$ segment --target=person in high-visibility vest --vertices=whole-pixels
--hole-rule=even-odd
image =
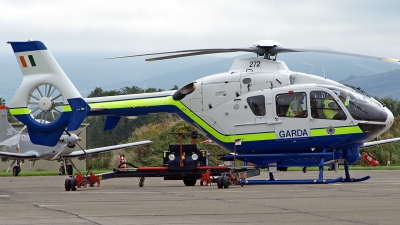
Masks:
[[[293,99],[288,108],[288,110],[286,114],[287,117],[305,117],[308,115],[304,115],[302,106],[304,98],[304,94],[297,94],[295,98],[296,99]]]
[[[346,116],[341,109],[337,104],[333,98],[330,94],[328,94],[328,98],[325,99],[323,103],[324,105],[323,112],[325,116],[326,119],[345,120],[347,118]]]
[[[345,107],[349,107],[349,103],[348,94],[346,91],[341,91],[339,97],[339,98],[345,106]]]

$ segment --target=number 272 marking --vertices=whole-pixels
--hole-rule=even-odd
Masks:
[[[248,67],[260,67],[260,61],[250,61],[250,66]]]

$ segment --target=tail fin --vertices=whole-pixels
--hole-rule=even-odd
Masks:
[[[64,129],[68,126],[68,130],[76,130],[91,108],[83,100],[81,95],[63,71],[50,52],[42,42],[30,40],[26,42],[8,42],[12,47],[23,75],[23,81],[10,103],[10,113],[27,126],[32,142],[36,144],[51,146],[55,146]],[[70,107],[69,101],[79,99],[81,104],[75,104],[79,109],[74,109],[72,105]],[[80,121],[70,120],[71,114],[73,118],[79,118]],[[79,113],[79,116],[74,115]],[[52,122],[47,123],[48,120]]]
[[[1,105],[0,108],[0,131],[1,129],[0,138],[0,142],[2,142],[19,133],[16,131],[8,121],[6,105]]]

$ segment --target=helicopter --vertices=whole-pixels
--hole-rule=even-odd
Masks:
[[[296,180],[278,181],[282,183],[331,183],[341,181],[363,181],[370,177],[350,178],[349,165],[360,161],[360,148],[397,141],[398,138],[372,142],[368,142],[390,128],[394,120],[392,112],[383,104],[359,89],[314,75],[291,71],[283,61],[277,60],[277,54],[300,52],[315,52],[369,58],[395,63],[400,63],[397,59],[363,55],[343,52],[315,49],[287,48],[272,40],[263,40],[256,42],[253,46],[244,48],[232,48],[198,49],[112,57],[107,59],[152,56],[145,61],[153,61],[208,54],[238,52],[247,52],[256,53],[255,57],[235,59],[229,71],[204,77],[190,83],[175,91],[90,98],[83,98],[58,64],[45,45],[39,41],[29,40],[25,42],[10,42],[23,75],[23,81],[9,105],[11,114],[27,126],[32,142],[36,144],[51,146],[55,145],[64,130],[76,130],[87,116],[106,116],[104,130],[112,130],[123,116],[138,116],[160,112],[175,113],[197,130],[214,142],[235,154],[225,155],[227,159],[242,160],[246,166],[249,162],[260,168],[268,168],[270,172],[270,179],[259,183],[277,182],[272,172],[294,166],[302,166],[304,172],[307,167],[314,166],[319,167],[318,179],[300,181]],[[323,179],[324,166],[333,165],[337,168],[339,159],[344,161],[345,178]],[[59,93],[55,98],[45,94],[33,98],[34,94],[44,85],[48,86],[47,93]],[[52,122],[43,125],[36,118],[42,116],[54,118]]]

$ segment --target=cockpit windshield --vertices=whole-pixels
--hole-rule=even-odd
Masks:
[[[374,99],[363,93],[359,93],[355,90],[350,88],[324,85],[318,85],[328,89],[334,92],[349,112],[354,119],[359,120],[370,121],[385,122],[388,115],[386,111],[384,110],[383,105]]]

